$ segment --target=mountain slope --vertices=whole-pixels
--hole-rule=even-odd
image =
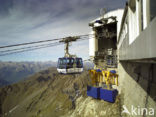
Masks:
[[[56,70],[54,68],[50,68],[50,69],[40,72],[30,77],[26,80],[16,84],[10,85],[0,89],[0,110],[1,116],[10,117],[65,117],[96,117],[94,116],[101,117],[109,117],[107,116],[114,117],[118,117],[120,116],[120,112],[119,107],[120,105],[119,100],[119,96],[118,98],[114,104],[109,103],[102,100],[97,100],[86,96],[86,87],[89,83],[90,85],[90,80],[89,75],[87,71],[85,71],[81,74],[76,74],[66,75],[58,74]]]

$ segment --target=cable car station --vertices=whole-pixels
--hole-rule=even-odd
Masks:
[[[93,35],[89,41],[89,48],[90,58],[93,62],[95,66],[94,65],[94,69],[90,70],[89,71],[92,83],[92,86],[87,86],[87,95],[97,99],[102,99],[104,100],[112,103],[115,102],[115,99],[118,93],[117,89],[115,88],[114,87],[114,86],[118,86],[118,74],[116,73],[117,65],[117,26],[119,22],[118,21],[120,17],[119,14],[123,11],[117,10],[119,11],[115,11],[109,12],[102,17],[97,19],[89,24],[89,25],[92,29],[91,35],[92,33]]]

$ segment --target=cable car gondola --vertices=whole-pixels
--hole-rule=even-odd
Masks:
[[[68,74],[69,73],[81,73],[83,70],[83,65],[82,58],[79,58],[75,57],[77,58],[69,57],[63,57],[58,59],[57,71],[60,73]]]
[[[57,71],[60,73],[66,74],[73,73],[81,73],[83,70],[83,62],[82,58],[78,57],[77,57],[74,55],[70,55],[68,51],[69,43],[69,42],[74,41],[75,41],[81,37],[68,37],[63,39],[59,42],[62,42],[66,44],[65,51],[65,56],[61,58],[58,59],[57,67]]]

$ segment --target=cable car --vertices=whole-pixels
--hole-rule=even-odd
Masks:
[[[65,53],[64,57],[58,59],[57,67],[57,71],[60,73],[66,74],[75,73],[81,73],[83,70],[83,63],[82,58],[76,57],[76,55],[73,55],[69,54],[69,43],[73,41],[75,41],[80,38],[79,36],[75,36],[73,37],[68,37],[64,38],[59,42],[61,43],[65,43],[65,50],[64,48]]]
[[[59,73],[67,74],[74,73],[81,73],[83,70],[83,63],[82,58],[75,57],[77,58],[71,57],[63,57],[58,59],[57,70]]]

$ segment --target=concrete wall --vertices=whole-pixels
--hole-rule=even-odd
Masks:
[[[154,116],[146,115],[147,114],[141,115],[139,112],[140,115],[136,115],[122,114],[123,117],[156,117],[156,65],[154,61],[155,61],[156,55],[156,48],[155,43],[156,45],[156,38],[155,40],[156,35],[155,30],[156,32],[156,18],[153,18],[151,22],[150,20],[150,0],[129,0],[129,4],[127,13],[123,19],[125,20],[121,31],[121,35],[120,35],[118,44],[119,56],[119,63],[118,67],[119,79],[119,91],[121,95],[121,100],[122,102],[120,106],[125,105],[130,112],[133,105],[136,109],[147,108],[147,109],[151,108],[155,109],[155,114]],[[125,26],[127,22],[127,32]],[[153,2],[155,1],[151,0],[151,4]]]
[[[129,27],[128,25],[129,29],[129,44],[133,43],[133,41],[137,38],[135,37],[139,36],[143,29],[144,30],[146,28],[150,21],[150,0],[129,0],[128,13],[128,21]]]
[[[119,78],[119,89],[121,96],[121,102],[122,100],[121,106],[124,105],[126,106],[129,111],[131,111],[131,109],[132,105],[137,108],[147,108],[147,109],[151,108],[155,109],[155,116],[131,115],[123,113],[122,114],[123,117],[156,117],[156,64],[143,63],[125,62],[127,61],[123,62],[120,61],[118,66]]]
[[[150,23],[145,30],[141,32],[141,34],[137,37],[133,43],[129,45],[129,41],[130,37],[128,39],[127,35],[126,38],[122,41],[121,39],[122,43],[120,47],[118,45],[119,51],[119,59],[122,60],[132,60],[143,59],[156,58],[156,45],[155,47],[156,41],[156,18],[154,18]],[[133,35],[129,32],[128,31],[129,35]]]
[[[127,14],[123,17],[122,22],[124,22],[120,31],[120,35],[118,38],[119,59],[122,60],[138,60],[143,59],[156,58],[156,45],[155,47],[156,39],[155,40],[156,34],[155,32],[156,28],[156,17],[153,16],[155,16],[156,8],[155,6],[156,0],[129,0],[128,9]],[[154,17],[153,18],[151,21],[150,16],[150,15]]]
[[[89,55],[90,57],[94,57],[95,55],[95,53],[98,49],[97,45],[98,47],[97,41],[95,37],[95,31],[92,30],[90,34],[91,34],[89,38],[90,38],[89,41]]]

